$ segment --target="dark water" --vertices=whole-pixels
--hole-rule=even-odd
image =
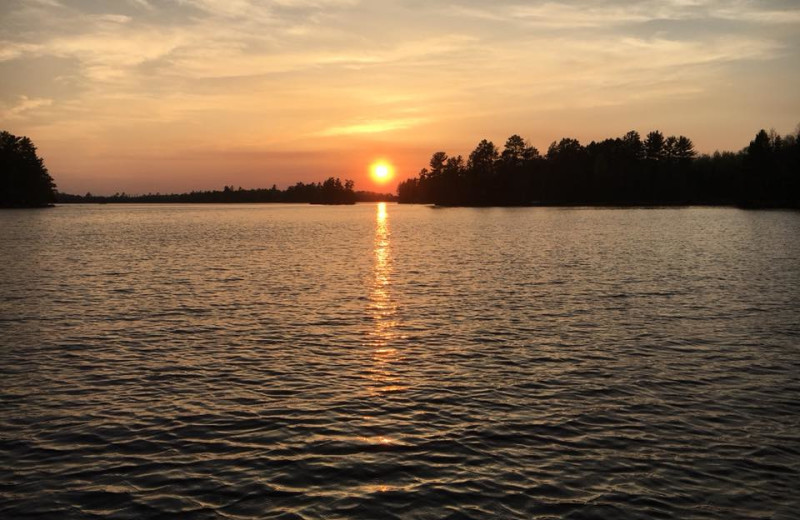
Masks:
[[[415,206],[107,206],[0,212],[0,517],[5,518],[439,518],[800,518],[800,213],[702,209],[437,209]]]

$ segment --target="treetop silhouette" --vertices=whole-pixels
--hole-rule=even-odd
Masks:
[[[0,207],[42,207],[47,206],[56,201],[55,185],[44,164],[43,159],[38,156],[36,147],[28,137],[18,137],[6,131],[0,131]]]
[[[691,139],[683,135],[666,137],[658,130],[650,131],[643,140],[638,132],[630,131],[621,137],[592,142],[584,146],[575,138],[564,138],[551,144],[544,156],[517,134],[509,137],[501,153],[491,141],[481,140],[468,157],[466,165],[460,156],[454,158],[441,151],[433,153],[428,169],[423,169],[418,176],[401,183],[398,188],[399,201],[405,203],[431,203],[439,205],[498,206],[542,204],[557,205],[652,205],[721,204],[764,207],[800,207],[800,126],[797,133],[782,137],[774,132],[760,131],[750,145],[741,152],[698,156]]]

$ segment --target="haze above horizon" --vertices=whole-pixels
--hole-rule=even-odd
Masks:
[[[331,176],[355,179],[357,189],[392,191],[396,184],[379,185],[370,178],[370,165],[381,158],[393,165],[397,183],[416,174],[436,149],[466,155],[482,137],[502,144],[510,134],[520,134],[544,152],[551,141],[569,136],[584,141],[655,129],[691,137],[700,152],[741,149],[762,126],[788,133],[800,120],[800,7],[792,1],[713,0],[528,2],[455,0],[449,2],[337,0],[128,0],[110,3],[87,0],[14,0],[0,4],[0,128],[33,139],[62,192],[180,192],[232,185],[250,188],[321,180]]]

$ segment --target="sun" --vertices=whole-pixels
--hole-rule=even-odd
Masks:
[[[390,181],[394,175],[394,169],[392,165],[386,161],[382,160],[378,160],[370,166],[370,174],[373,181],[379,184],[384,184]]]

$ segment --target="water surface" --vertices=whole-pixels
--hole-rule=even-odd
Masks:
[[[0,518],[412,518],[797,518],[800,466],[800,213],[699,208],[669,209],[455,209],[367,204],[350,207],[291,205],[91,205],[0,212]]]

